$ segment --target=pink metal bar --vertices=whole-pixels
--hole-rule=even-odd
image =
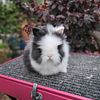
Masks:
[[[32,88],[34,84],[32,83],[21,80],[20,80],[10,77],[4,75],[0,75],[0,92],[3,92],[11,96],[16,98],[18,100],[32,100],[31,95]],[[38,85],[38,87],[37,91],[41,93],[43,96],[43,100],[93,100],[88,98],[87,98],[76,95],[61,91],[46,87]]]

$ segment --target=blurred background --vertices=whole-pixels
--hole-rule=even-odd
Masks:
[[[23,49],[24,49],[25,43],[22,37],[21,33],[21,29],[20,27],[22,22],[24,21],[25,17],[16,6],[15,3],[11,2],[13,1],[7,0],[0,0],[0,63],[2,63],[15,57],[19,56],[21,54]]]
[[[63,24],[65,27],[65,33],[67,36],[67,40],[69,43],[71,48],[71,52],[92,53],[99,54],[100,52],[100,0],[0,0],[0,63],[3,63],[22,54],[25,46],[27,42],[29,33],[31,32],[32,27],[40,25],[44,25],[47,23],[53,23],[51,24],[56,25]]]

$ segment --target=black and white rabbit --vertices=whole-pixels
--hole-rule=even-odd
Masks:
[[[63,33],[64,29],[64,26],[62,25],[54,27],[53,25],[49,24],[46,25],[48,26],[41,28],[33,28],[32,33],[30,36],[30,38],[29,42],[26,47],[27,50],[29,50],[29,58],[31,66],[34,70],[43,75],[50,75],[55,74],[59,72],[63,72],[66,73],[67,71],[67,67],[69,55],[69,48],[68,41],[67,43],[65,37]]]

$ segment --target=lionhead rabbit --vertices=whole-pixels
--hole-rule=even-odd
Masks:
[[[49,24],[48,23],[46,27],[38,28],[33,28],[32,33],[31,33],[29,42],[26,47],[29,51],[29,58],[31,65],[32,68],[39,73],[43,75],[50,75],[55,74],[59,72],[63,72],[66,73],[67,71],[67,66],[69,55],[69,46],[67,41],[66,43],[66,39],[65,36],[63,32],[64,32],[64,26],[62,25],[54,27],[53,25]]]

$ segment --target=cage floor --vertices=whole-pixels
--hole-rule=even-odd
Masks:
[[[75,94],[90,98],[97,100],[100,100],[100,56],[87,55],[81,54],[71,54],[70,59],[69,57],[69,62],[67,71],[69,71],[65,74],[66,73],[59,73],[55,75],[49,76],[43,76],[35,72],[33,72],[33,73],[27,70],[26,66],[30,66],[29,63],[28,59],[25,59],[27,58],[27,54],[26,56],[21,56],[9,62],[2,65],[1,64],[0,70],[0,74],[1,74],[13,77],[18,79],[25,80],[31,82],[37,83],[37,84],[53,88],[59,90]],[[28,63],[24,63],[24,61],[26,62]],[[26,58],[24,59],[23,59],[24,57]]]

